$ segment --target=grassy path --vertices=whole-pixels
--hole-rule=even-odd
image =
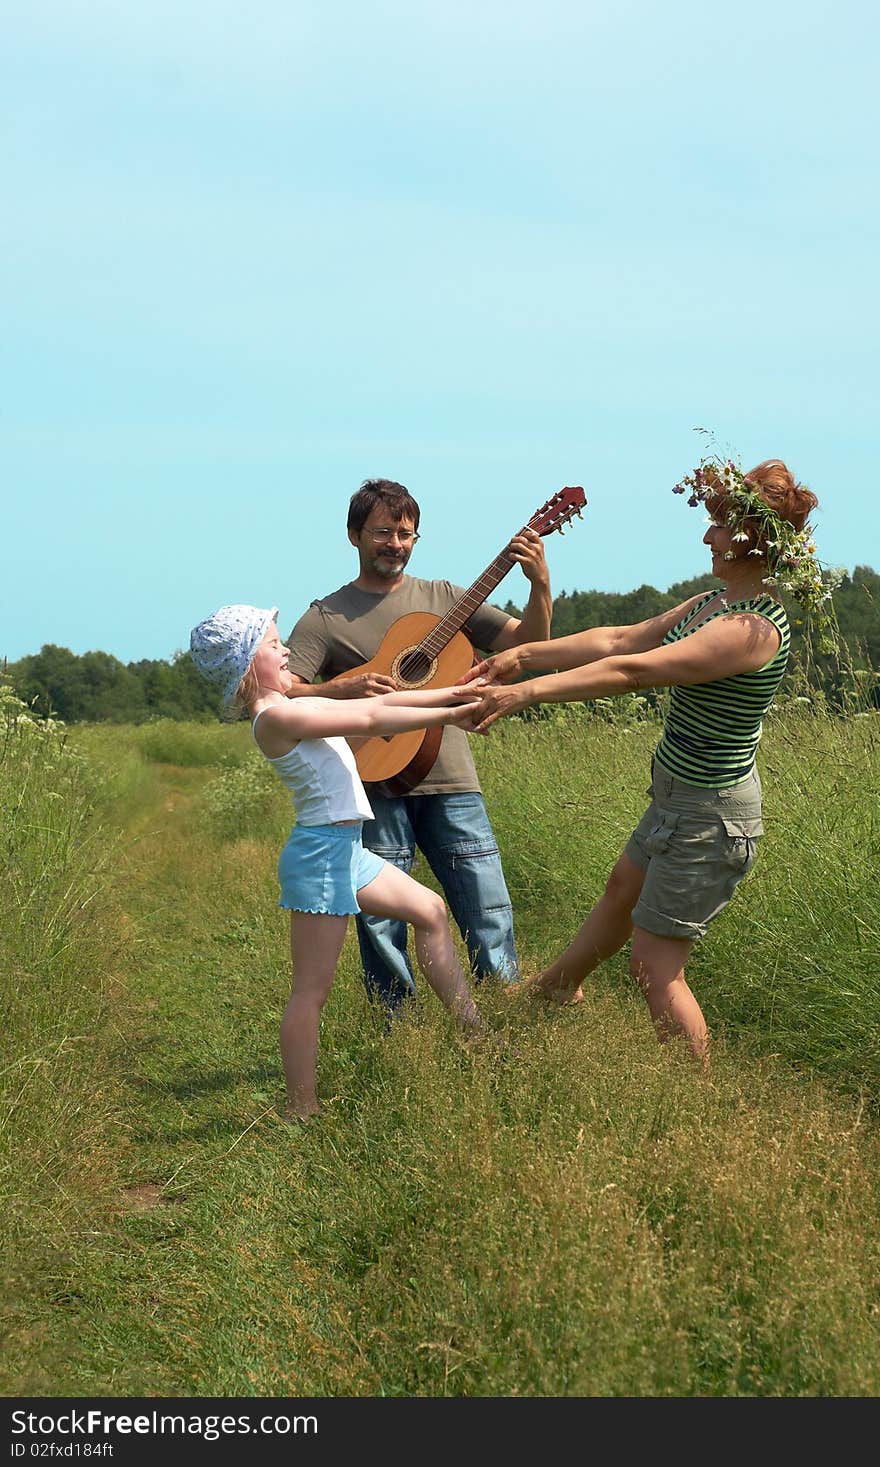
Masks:
[[[142,1395],[876,1395],[880,1382],[878,1137],[857,1098],[840,1097],[774,1059],[721,1043],[710,1080],[701,1083],[678,1054],[654,1045],[638,1002],[612,967],[578,1011],[548,1012],[523,999],[486,995],[487,1019],[511,1039],[509,1052],[463,1050],[431,998],[387,1035],[363,998],[351,935],[324,1021],[319,1082],[326,1115],[308,1130],[281,1123],[277,1024],[287,985],[286,926],[275,906],[274,835],[229,842],[209,837],[198,819],[210,770],[151,764],[129,813],[105,926],[114,933],[116,981],[107,988],[92,1060],[92,1115],[83,1114],[76,1146],[47,1165],[41,1250],[13,1318],[6,1393]],[[526,955],[554,942],[559,914],[548,910],[545,937],[533,910],[523,926]],[[522,854],[535,883],[555,857]]]

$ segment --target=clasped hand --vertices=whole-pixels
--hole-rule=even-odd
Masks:
[[[519,649],[513,648],[494,655],[474,665],[462,678],[453,691],[458,696],[472,700],[477,693],[479,701],[469,703],[466,720],[463,726],[471,732],[485,734],[497,720],[525,705],[525,698],[518,689],[503,686],[520,672]]]

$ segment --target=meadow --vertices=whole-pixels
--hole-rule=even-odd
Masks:
[[[480,989],[486,1024],[508,1042],[464,1047],[429,992],[389,1029],[363,994],[352,930],[323,1022],[318,1081],[324,1115],[308,1128],[284,1125],[276,1029],[289,984],[286,918],[276,907],[275,856],[291,819],[286,798],[239,725],[63,726],[34,722],[8,688],[0,688],[0,939],[4,1009],[1,1161],[6,1324],[0,1390],[6,1396],[875,1396],[880,1390],[880,902],[880,714],[838,718],[794,701],[768,720],[760,755],[767,831],[755,870],[695,955],[689,973],[714,1035],[711,1071],[702,1077],[676,1045],[658,1046],[622,955],[597,970],[578,1008],[554,1010],[521,992]],[[506,722],[474,747],[513,898],[523,970],[532,974],[567,941],[643,808],[657,721],[636,704],[615,719],[561,710],[535,723]]]

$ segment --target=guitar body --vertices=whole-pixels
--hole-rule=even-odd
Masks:
[[[392,677],[398,690],[454,686],[475,662],[473,644],[460,629],[510,570],[515,560],[506,547],[442,618],[430,613],[410,613],[399,618],[387,631],[373,659],[337,676],[344,678],[371,672]],[[358,770],[364,783],[383,785],[386,793],[396,796],[410,792],[427,776],[440,750],[443,727],[367,739],[355,754]],[[525,527],[543,536],[562,529],[587,503],[581,486],[565,486],[537,510]]]
[[[339,675],[339,680],[371,672],[391,676],[400,690],[452,686],[471,667],[475,659],[473,646],[463,631],[456,632],[435,658],[429,658],[418,651],[419,646],[434,630],[442,618],[431,613],[410,613],[399,618],[386,633],[374,657],[369,661]],[[366,739],[354,756],[363,783],[388,783],[388,793],[406,794],[423,780],[436,760],[443,734],[443,727]]]

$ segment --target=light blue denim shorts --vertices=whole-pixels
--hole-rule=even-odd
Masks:
[[[356,893],[378,876],[386,863],[362,845],[362,821],[350,824],[295,826],[279,857],[278,874],[281,891],[279,907],[302,912],[339,915],[352,915],[360,912]]]
[[[701,788],[676,779],[655,762],[651,788],[652,802],[624,849],[626,854],[645,874],[644,885],[631,917],[635,926],[659,936],[693,940],[704,936],[711,921],[725,908],[739,883],[754,865],[758,840],[762,833],[760,780],[755,768],[746,779],[729,788]]]

